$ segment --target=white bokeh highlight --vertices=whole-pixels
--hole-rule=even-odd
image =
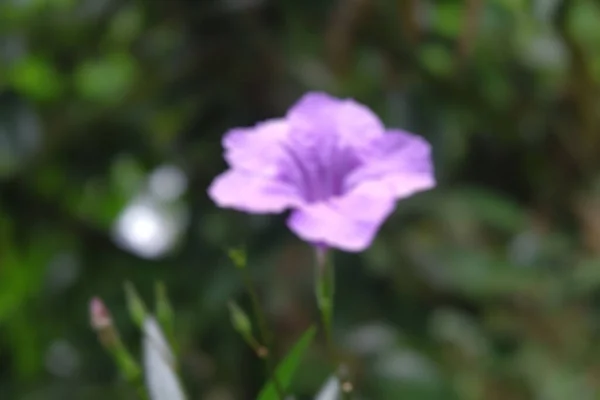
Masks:
[[[148,177],[145,187],[141,194],[133,198],[120,214],[113,227],[113,237],[117,245],[140,257],[148,259],[157,259],[169,253],[175,246],[187,222],[187,214],[183,204],[180,199],[187,189],[187,177],[179,168],[169,165],[163,165],[154,170]]]

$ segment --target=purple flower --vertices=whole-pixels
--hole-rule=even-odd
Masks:
[[[382,223],[394,209],[396,200],[435,186],[430,146],[424,139],[400,130],[386,130],[378,118],[366,107],[350,99],[340,100],[323,93],[307,93],[293,106],[284,118],[271,119],[249,128],[235,128],[224,136],[225,158],[231,169],[216,177],[209,189],[209,195],[219,206],[251,213],[279,213],[289,209],[293,210],[287,222],[290,229],[306,241],[348,251],[361,251],[369,246]]]

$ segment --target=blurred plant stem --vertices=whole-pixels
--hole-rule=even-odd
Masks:
[[[465,16],[462,25],[462,30],[458,42],[457,54],[456,61],[462,69],[474,50],[477,40],[478,29],[483,16],[484,4],[481,0],[467,0],[465,3]]]
[[[341,361],[333,339],[333,322],[334,304],[335,282],[335,273],[334,266],[328,251],[325,247],[316,246],[316,277],[315,288],[317,304],[320,312],[323,327],[326,339],[327,350],[330,358],[342,387],[342,395],[344,399],[350,399],[350,393],[352,389],[352,385],[344,375]]]
[[[155,295],[156,299],[155,312],[159,322],[175,355],[179,356],[179,349],[175,333],[175,315],[167,294],[166,286],[161,282],[157,282],[155,288]]]
[[[335,355],[332,336],[333,301],[335,286],[334,269],[329,257],[326,249],[321,248],[317,248],[316,261],[316,294],[317,304],[320,312],[328,349],[331,356]]]
[[[253,312],[258,323],[259,334],[262,345],[251,345],[259,357],[265,360],[267,371],[269,378],[273,383],[279,399],[284,400],[286,396],[285,391],[276,373],[276,364],[273,353],[273,335],[268,326],[265,315],[261,307],[258,295],[254,284],[246,266],[247,262],[245,254],[242,250],[237,249],[229,251],[230,258],[242,275],[243,281],[251,300]]]
[[[112,317],[103,302],[98,298],[93,298],[90,303],[90,317],[91,325],[98,335],[99,341],[109,353],[126,380],[130,385],[136,389],[139,397],[144,400],[148,400],[148,395],[142,379],[142,373],[140,367],[122,341],[118,331],[113,322]]]

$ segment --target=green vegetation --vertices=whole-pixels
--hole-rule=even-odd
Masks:
[[[522,0],[356,1],[164,0],[0,0],[0,398],[10,400],[135,399],[137,389],[128,385],[90,327],[88,301],[96,295],[107,305],[124,344],[139,360],[142,344],[139,328],[130,318],[123,286],[129,280],[150,309],[158,301],[157,316],[176,352],[181,379],[190,397],[211,400],[256,399],[269,377],[261,359],[232,326],[228,303],[250,311],[253,305],[241,274],[228,257],[229,248],[247,248],[243,261],[274,333],[274,350],[288,392],[310,400],[332,374],[321,329],[307,352],[281,364],[294,345],[319,317],[314,298],[314,275],[310,250],[287,230],[283,216],[254,217],[219,209],[205,195],[209,182],[225,168],[219,139],[226,130],[280,115],[305,91],[318,90],[355,98],[373,108],[387,124],[421,134],[433,144],[439,188],[401,202],[369,250],[360,254],[336,254],[334,337],[357,390],[367,399],[554,400],[600,398],[600,333],[598,329],[600,266],[600,3],[590,0],[526,1]]]

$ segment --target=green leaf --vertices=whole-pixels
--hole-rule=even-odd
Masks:
[[[40,57],[31,56],[22,60],[16,64],[10,75],[11,81],[17,91],[32,99],[42,101],[49,100],[53,100],[61,94],[62,90],[62,78],[52,64],[46,60]]]
[[[174,323],[174,312],[168,297],[166,287],[163,282],[157,282],[155,288],[156,303],[155,310],[156,316],[172,347],[174,347],[175,343],[174,332],[175,332]]]
[[[138,37],[143,27],[143,11],[136,5],[130,5],[123,8],[116,14],[114,16],[109,27],[108,32],[109,37],[116,42],[126,44],[130,43]]]
[[[231,301],[228,304],[230,312],[230,316],[234,329],[239,332],[242,336],[247,337],[252,335],[252,324],[250,319],[242,308],[238,306],[235,302]]]
[[[456,38],[460,33],[463,24],[464,14],[464,7],[455,2],[441,2],[434,8],[433,17],[433,28],[436,33],[451,38]]]
[[[81,96],[89,100],[110,104],[119,104],[129,92],[136,76],[136,67],[134,59],[126,54],[114,54],[101,59],[88,61],[79,66],[74,76],[76,88]]]
[[[112,186],[125,198],[129,200],[141,191],[147,177],[144,168],[138,160],[129,154],[123,154],[116,156],[111,166],[110,177]]]
[[[228,253],[229,257],[234,264],[236,268],[240,269],[240,270],[245,268],[247,264],[247,256],[245,250],[242,248],[233,248],[228,251]]]
[[[142,328],[145,321],[147,317],[147,309],[144,303],[135,288],[131,282],[125,282],[124,287],[126,296],[127,304],[130,316],[135,323],[138,327]]]
[[[424,67],[425,68],[436,76],[445,77],[449,76],[453,71],[454,63],[453,56],[450,50],[445,47],[445,46],[433,44],[427,44],[422,46],[419,52],[419,58]]]
[[[295,372],[301,361],[304,355],[313,341],[316,331],[315,326],[308,329],[296,343],[282,362],[277,366],[276,374],[283,389],[287,389],[290,385]],[[279,400],[274,383],[270,380],[262,389],[257,399],[260,400]]]

